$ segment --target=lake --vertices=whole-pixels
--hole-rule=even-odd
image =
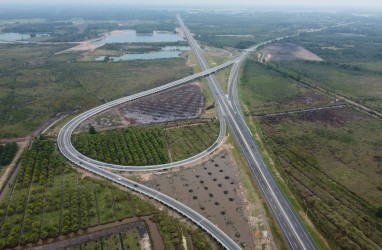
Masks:
[[[28,34],[12,33],[1,33],[0,36],[0,43],[3,42],[8,42],[6,43],[12,42],[26,40],[31,38],[32,37]]]
[[[180,35],[164,32],[155,32],[155,31],[151,34],[137,34],[135,30],[126,30],[128,31],[123,31],[107,36],[107,37],[97,41],[97,43],[144,43],[167,42],[171,42],[184,41],[184,40]]]
[[[179,57],[182,52],[178,50],[174,51],[162,51],[149,53],[137,54],[126,54],[122,56],[118,57],[109,57],[109,60],[114,61],[122,61],[141,60],[161,59],[168,58],[175,58]],[[104,61],[105,57],[106,56],[103,56],[96,58],[96,61]]]
[[[30,34],[12,33],[0,33],[0,43],[4,43],[23,42],[29,42],[36,41],[36,38],[32,38]],[[51,37],[49,36],[51,35],[42,33],[40,34],[36,34],[36,37],[41,39],[42,38],[46,38],[44,39]]]

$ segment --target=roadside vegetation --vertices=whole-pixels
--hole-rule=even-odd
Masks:
[[[125,129],[117,129],[109,131],[103,131],[96,134],[82,133],[73,136],[73,144],[79,152],[93,159],[96,159],[104,162],[122,165],[154,165],[167,163],[184,159],[196,154],[208,148],[217,138],[219,131],[219,123],[216,121],[203,121],[195,123],[190,122],[186,123],[172,123],[169,125],[164,125],[144,127],[133,127]]]
[[[382,247],[382,220],[378,215],[382,204],[381,195],[382,190],[380,180],[382,123],[380,119],[352,108],[350,104],[344,107],[287,114],[281,112],[325,107],[344,102],[308,86],[305,82],[318,86],[380,111],[381,88],[382,76],[378,66],[378,55],[371,53],[377,51],[376,46],[381,37],[379,29],[372,33],[358,25],[351,34],[343,27],[316,33],[311,33],[287,40],[309,49],[325,60],[321,62],[299,61],[272,61],[264,65],[249,59],[244,65],[239,90],[245,113],[254,123],[270,158],[275,164],[284,184],[294,192],[300,206],[304,208],[304,214],[300,213],[301,218],[307,215],[326,238],[332,248],[347,249],[378,249]],[[329,45],[343,49],[326,48],[325,41],[331,41]],[[273,116],[262,116],[276,111],[280,114]],[[370,46],[370,35],[374,40]]]
[[[71,167],[59,153],[56,148],[54,142],[48,139],[41,138],[34,141],[31,149],[25,152],[14,182],[10,184],[10,188],[0,203],[0,248],[13,247],[19,244],[23,245],[30,242],[35,242],[41,239],[47,239],[74,232],[98,225],[108,223],[125,218],[148,215],[152,215],[159,228],[162,237],[167,238],[166,245],[169,249],[175,249],[180,246],[182,237],[179,228],[179,221],[168,216],[166,212],[159,212],[150,202],[143,200],[133,193],[119,189],[103,181],[81,176],[81,174]],[[192,236],[194,244],[203,244],[208,247],[206,236],[200,232],[182,224],[183,232]]]

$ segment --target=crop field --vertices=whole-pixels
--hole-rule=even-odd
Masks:
[[[96,226],[132,217],[152,215],[156,223],[160,223],[159,231],[162,236],[171,239],[181,239],[181,233],[167,230],[179,227],[180,221],[168,218],[167,212],[160,212],[150,203],[127,191],[121,190],[103,181],[92,179],[88,177],[82,177],[77,171],[70,167],[57,151],[53,142],[47,139],[39,139],[34,141],[32,148],[25,153],[14,182],[0,204],[0,248],[22,245],[44,239],[52,238]],[[201,231],[191,229],[187,226],[182,226],[184,233],[192,235],[191,239],[200,241],[200,244],[206,244],[207,238]],[[166,243],[169,248],[176,246],[176,240],[171,240]],[[131,241],[135,238],[131,235],[127,235],[126,241]]]
[[[200,152],[208,148],[217,138],[219,131],[219,123],[215,121],[202,121],[195,123],[186,123],[145,127],[133,127],[125,129],[118,129],[100,132],[94,135],[86,133],[76,134],[73,139],[73,144],[79,152],[94,159],[105,162],[123,165],[149,165],[162,164],[187,158]]]
[[[27,243],[56,236],[78,231],[78,230],[128,217],[151,214],[154,209],[130,193],[118,190],[105,183],[86,178],[82,179],[77,172],[70,168],[56,151],[52,142],[47,140],[36,140],[31,150],[26,152],[23,158],[23,162],[19,170],[14,183],[4,199],[0,204],[1,218],[1,247]]]
[[[213,120],[208,122],[203,122],[189,123],[188,125],[182,126],[177,127],[177,126],[168,127],[164,129],[164,133],[165,143],[167,147],[171,161],[176,161],[188,158],[196,154],[205,150],[215,142],[218,136],[220,129],[218,120]]]
[[[0,44],[0,138],[17,137],[28,135],[45,121],[57,113],[73,110],[79,107],[83,110],[91,108],[104,102],[152,88],[186,76],[191,73],[191,69],[187,66],[184,58],[128,62],[109,63],[99,62],[77,62],[78,53],[72,53],[57,55],[53,55],[69,46],[67,45],[39,45],[35,44],[21,45]]]

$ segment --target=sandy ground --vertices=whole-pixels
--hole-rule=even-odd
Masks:
[[[278,43],[266,47],[259,52],[262,54],[265,61],[283,61],[300,60],[319,61],[323,61],[323,59],[311,52],[300,46],[290,43]]]
[[[255,249],[251,230],[246,216],[244,211],[247,204],[242,197],[243,193],[239,183],[239,179],[235,163],[232,156],[229,151],[224,150],[213,158],[193,168],[187,168],[180,171],[170,171],[160,174],[156,173],[151,175],[145,174],[141,180],[146,185],[164,193],[184,203],[203,215],[210,220],[231,237],[240,244],[247,246],[246,249]]]

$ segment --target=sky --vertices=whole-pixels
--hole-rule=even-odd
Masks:
[[[19,5],[24,4],[32,5],[37,4],[55,5],[60,4],[71,5],[95,5],[99,4],[106,5],[148,5],[190,5],[195,6],[200,5],[210,5],[225,6],[229,5],[234,6],[242,5],[263,6],[267,5],[282,6],[292,6],[290,7],[299,6],[313,6],[336,7],[359,7],[363,8],[378,7],[382,7],[382,0],[90,0],[92,1],[86,0],[0,0],[0,5],[5,4]]]

